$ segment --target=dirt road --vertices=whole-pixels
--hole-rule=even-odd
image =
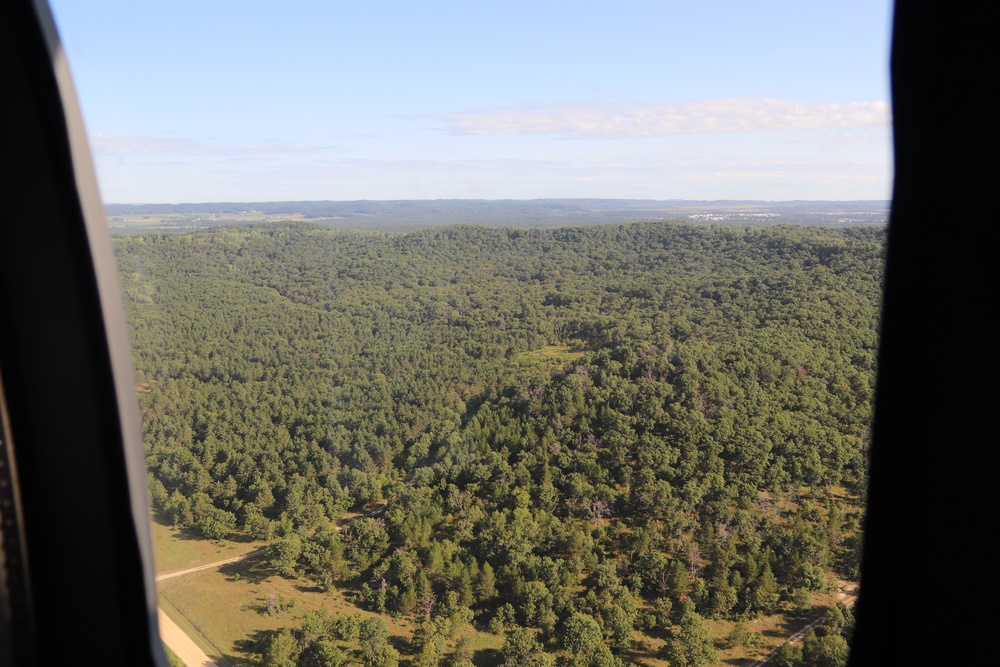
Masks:
[[[158,615],[161,639],[188,667],[217,667],[193,640],[165,614],[162,608],[158,608]],[[257,550],[242,555],[175,572],[160,574],[155,577],[157,582],[199,571],[218,567],[262,555],[263,550]]]
[[[257,550],[242,555],[187,569],[169,573],[165,573],[157,575],[155,580],[158,582],[167,579],[172,578],[207,569],[215,568],[224,565],[237,562],[254,557],[258,556],[263,554],[263,550]]]
[[[189,636],[166,615],[160,607],[157,612],[161,639],[184,663],[188,667],[218,667],[192,640]]]
[[[160,634],[163,641],[188,667],[216,667],[215,663],[211,661],[208,657],[181,628],[168,618],[160,607],[159,610]],[[263,550],[257,550],[242,555],[178,571],[156,575],[157,582],[203,570],[215,568],[259,556],[263,554]],[[336,526],[337,531],[343,530],[355,520],[379,515],[385,510],[386,504],[375,509],[361,514],[353,519],[347,525]]]
[[[751,664],[750,667],[761,667],[771,660],[784,643],[796,643],[801,641],[810,628],[814,628],[820,624],[824,618],[822,614],[815,619],[800,630],[789,636],[786,640],[770,651],[767,655]],[[843,603],[849,607],[853,607],[856,597],[856,591],[849,592],[842,590],[838,595],[838,601]]]

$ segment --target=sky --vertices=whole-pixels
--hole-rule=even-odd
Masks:
[[[169,2],[50,0],[80,99],[105,203],[392,199],[526,199],[556,197],[659,199],[853,200],[890,198],[892,171],[888,61],[892,0],[677,0],[594,2],[319,0],[173,0]]]

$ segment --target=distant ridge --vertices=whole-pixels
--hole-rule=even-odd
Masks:
[[[105,208],[112,229],[184,229],[234,223],[272,221],[282,219],[305,219],[334,228],[403,231],[452,224],[474,224],[490,226],[556,227],[661,220],[682,220],[700,224],[753,225],[796,224],[831,226],[878,225],[886,223],[890,202],[883,200],[835,201],[683,200],[579,199],[488,200],[445,199],[441,200],[387,200],[180,203],[176,204],[110,204]]]

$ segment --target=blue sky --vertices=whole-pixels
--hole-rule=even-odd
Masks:
[[[674,199],[888,199],[892,173],[888,65],[891,3],[886,0],[527,2],[458,2],[185,0],[157,3],[111,0],[50,0],[76,82],[106,203],[382,199],[592,197]]]

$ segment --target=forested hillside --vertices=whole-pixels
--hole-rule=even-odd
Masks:
[[[191,234],[128,236],[115,239],[133,337],[153,502],[178,525],[191,525],[210,539],[243,530],[269,542],[269,564],[286,575],[306,574],[323,587],[346,586],[370,610],[422,619],[413,644],[417,664],[464,663],[470,658],[449,640],[454,626],[470,623],[508,636],[502,653],[508,664],[616,665],[643,634],[667,637],[662,654],[674,666],[712,661],[701,618],[748,619],[783,609],[804,592],[824,589],[836,578],[856,578],[874,378],[884,235],[883,229],[731,228],[652,223],[549,230],[449,227],[404,234],[333,231],[310,225],[229,226]],[[270,664],[338,664],[338,621],[312,618],[314,628],[277,636],[262,651]],[[794,660],[810,664],[841,651],[850,623],[842,622]],[[339,533],[332,524],[345,511],[386,506]],[[398,657],[383,643],[363,654],[366,665],[389,667]]]

